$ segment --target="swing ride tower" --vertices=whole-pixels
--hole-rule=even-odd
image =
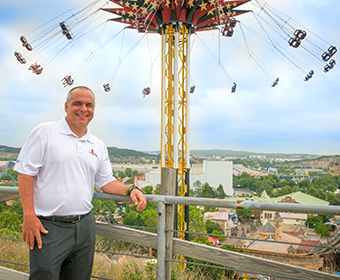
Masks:
[[[217,0],[141,0],[134,1],[128,0],[116,1],[110,0],[121,8],[110,8],[102,10],[118,15],[112,21],[128,24],[127,28],[136,29],[141,33],[159,33],[162,37],[162,43],[161,104],[161,148],[160,167],[174,168],[178,170],[177,191],[178,196],[189,196],[190,144],[190,84],[189,80],[190,74],[190,37],[197,32],[220,29],[225,36],[231,36],[235,25],[229,24],[232,22],[236,23],[234,17],[249,11],[243,10],[237,10],[239,6],[251,0],[237,0],[233,1]],[[182,231],[188,231],[188,210],[182,205],[178,205],[177,212],[178,238],[185,239],[186,235]]]

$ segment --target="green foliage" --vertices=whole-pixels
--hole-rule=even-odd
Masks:
[[[23,219],[19,216],[11,215],[10,211],[6,210],[1,213],[7,213],[8,215],[3,214],[1,215],[0,216],[0,227],[2,236],[5,232],[7,236],[10,235],[15,235],[20,232],[21,232]]]
[[[155,209],[147,209],[142,212],[142,215],[141,215],[144,222],[144,226],[147,227],[157,228],[157,210]],[[157,232],[157,230],[152,231],[155,232]]]
[[[125,175],[126,177],[130,177],[130,179],[133,175],[132,174],[132,169],[130,168],[126,168],[125,171]]]
[[[108,200],[101,200],[93,199],[92,202],[93,207],[92,211],[94,215],[113,215],[113,214],[116,210],[116,204],[114,201]]]
[[[17,199],[12,201],[12,205],[9,207],[9,211],[14,214],[24,215],[23,214],[23,210],[22,206],[21,201],[20,199]]]
[[[220,184],[218,188],[217,188],[215,193],[216,197],[216,198],[220,199],[224,199],[227,195],[225,193],[222,185]]]
[[[204,183],[202,186],[201,191],[199,197],[211,198],[215,198],[215,194],[214,190],[208,183]]]
[[[321,216],[314,216],[313,214],[309,214],[307,217],[306,224],[307,224],[309,228],[315,228],[316,224],[324,222],[323,221]]]
[[[124,267],[124,279],[129,280],[141,280],[145,279],[143,276],[144,273],[143,272],[138,266],[136,263],[132,263],[134,264],[129,264]],[[152,278],[150,279],[154,279],[156,278]]]
[[[189,206],[189,231],[202,233],[206,231],[206,227],[204,222],[203,220],[203,216],[199,209],[195,206]],[[208,239],[208,236],[204,235],[201,235],[189,234],[189,240],[204,244]]]
[[[94,215],[98,215],[101,213],[99,212],[101,209],[102,201],[97,199],[93,199],[92,201],[93,209],[92,207],[92,212]]]
[[[297,184],[289,178],[281,181],[275,176],[271,174],[267,176],[263,176],[259,178],[254,178],[244,172],[239,176],[233,175],[233,187],[235,188],[239,186],[242,188],[252,190],[256,192],[260,195],[264,190],[272,197],[276,197],[281,196],[300,191],[315,197],[321,199],[328,201],[332,205],[340,205],[340,195],[335,195],[333,192],[338,189],[340,189],[340,176],[333,176],[328,173],[321,177],[315,179],[311,182],[308,180],[303,180]]]
[[[145,194],[153,194],[153,186],[149,185],[147,186],[146,186],[142,189]]]
[[[5,201],[1,202],[0,203],[0,212],[5,212],[3,211],[7,210],[7,206]]]
[[[7,172],[9,174],[17,181],[18,175],[19,173],[18,172],[13,170],[14,169],[8,169]]]
[[[128,213],[126,213],[124,214],[123,219],[123,224],[126,225],[143,226],[144,226],[145,221],[140,214],[136,211],[132,211]]]
[[[220,248],[227,250],[237,252],[238,250],[232,245],[224,244],[226,245],[224,245]]]
[[[156,157],[156,155],[152,155],[137,151],[130,149],[122,149],[114,147],[109,147],[107,148],[108,150],[109,156],[120,157]]]
[[[128,178],[130,179],[126,180],[126,184],[133,184],[134,183],[134,179],[132,178]]]
[[[241,216],[242,219],[246,219],[249,218],[252,212],[252,210],[242,209],[236,209],[236,213],[237,217]]]
[[[206,223],[206,229],[207,233],[211,233],[215,230],[220,232],[224,232],[223,231],[219,224],[216,223],[209,220],[207,220]]]
[[[215,207],[204,206],[204,211],[203,209],[202,214],[206,213],[207,212],[215,212],[219,211],[219,208]]]
[[[154,194],[159,195],[160,195],[160,184],[157,184],[154,191]]]
[[[122,171],[118,170],[117,173],[118,173],[118,177],[121,178],[125,178],[126,176],[124,171]]]
[[[216,198],[223,199],[227,196],[224,191],[223,186],[220,184],[218,188],[216,189],[213,188],[207,183],[202,184],[198,179],[197,181],[193,183],[194,192],[193,190],[193,192],[194,196],[199,197],[212,198]]]
[[[315,225],[314,231],[319,234],[323,237],[330,237],[330,233],[331,227],[320,222]]]
[[[223,235],[223,232],[222,231],[214,230],[213,230],[211,234],[214,235]],[[225,237],[217,236],[213,236],[220,239],[220,241],[224,241],[227,239]]]

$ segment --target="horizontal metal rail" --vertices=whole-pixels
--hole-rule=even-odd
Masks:
[[[157,195],[146,195],[146,199],[148,203],[156,203],[161,202],[165,204],[188,205],[214,207],[237,209],[260,210],[302,213],[317,214],[340,215],[340,206],[328,205],[316,205],[308,204],[286,203],[266,202],[252,201],[245,201],[239,202],[236,200],[218,199],[214,199],[194,197],[167,196]],[[120,201],[132,201],[131,199],[125,196],[109,194],[100,192],[94,192],[94,199]],[[0,193],[18,194],[18,187],[8,187],[0,186]]]
[[[238,204],[238,200],[219,199],[196,197],[167,196],[157,195],[146,195],[146,201],[150,203],[156,203],[161,202],[165,204],[172,204],[202,206],[226,208],[238,209],[257,210],[277,211],[284,212],[304,213],[313,214],[340,215],[340,206],[330,205],[318,205],[308,204],[286,203],[268,202],[258,201],[243,201]],[[126,201],[132,201],[129,197],[99,192],[95,192],[93,198],[103,200]],[[6,187],[0,186],[0,193],[7,194],[19,194],[19,190],[18,187]]]
[[[158,195],[146,195],[147,203],[156,203],[161,202],[165,204],[172,204],[202,206],[226,208],[240,209],[257,210],[279,211],[284,212],[306,213],[313,214],[317,214],[340,215],[340,206],[326,205],[318,205],[306,204],[286,203],[265,202],[249,201],[244,201],[239,203],[235,200],[217,199],[213,199],[194,197],[165,196]],[[94,193],[94,199],[122,201],[131,201],[131,199],[124,196],[121,196],[98,192]]]

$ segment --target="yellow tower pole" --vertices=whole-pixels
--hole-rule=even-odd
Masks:
[[[187,26],[180,24],[170,24],[164,28],[162,36],[162,63],[163,67],[162,96],[161,107],[162,117],[161,122],[162,126],[161,149],[161,167],[176,168],[178,170],[177,192],[179,197],[187,195],[188,191],[189,161],[189,152],[188,141],[189,137],[188,120],[189,116],[188,114],[189,100],[188,96],[189,92],[188,68],[188,60],[190,46],[188,44],[189,32]],[[177,230],[184,231],[188,230],[187,225],[187,216],[188,214],[184,205],[177,205]],[[181,239],[185,239],[186,234],[180,231],[177,236]],[[184,261],[183,257],[179,257]],[[185,268],[185,264],[181,267]]]

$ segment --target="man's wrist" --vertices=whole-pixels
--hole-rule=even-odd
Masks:
[[[126,195],[129,196],[131,195],[131,193],[134,189],[138,189],[140,192],[140,189],[136,186],[132,184],[132,185],[129,186],[126,190]]]

